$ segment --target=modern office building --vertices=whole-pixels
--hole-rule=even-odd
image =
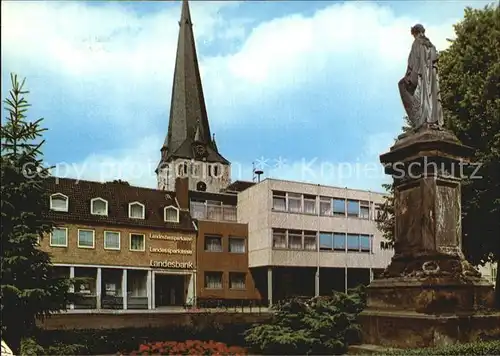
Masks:
[[[383,202],[383,194],[365,191],[272,179],[266,179],[257,184],[246,184],[235,182],[234,186],[242,186],[238,195],[238,222],[248,224],[248,237],[249,267],[262,297],[273,302],[291,296],[309,296],[330,294],[333,289],[342,291],[360,284],[367,284],[389,264],[394,251],[381,249],[382,236],[376,225],[377,206]]]
[[[50,196],[47,202],[47,217],[56,223],[56,228],[40,241],[40,247],[51,254],[53,263],[58,269],[60,274],[78,279],[75,291],[80,298],[70,309],[154,309],[166,306],[182,306],[196,298],[196,230],[188,211],[179,206],[175,193],[131,186],[122,182],[104,183],[58,178],[49,180]]]

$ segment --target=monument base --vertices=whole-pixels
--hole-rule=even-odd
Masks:
[[[473,342],[481,339],[500,338],[500,313],[466,313],[450,315],[432,315],[400,310],[365,310],[359,316],[359,321],[362,327],[363,343],[381,346],[388,348],[399,348],[404,349],[413,348],[436,347],[457,343]]]
[[[359,317],[363,335],[363,343],[376,345],[389,348],[417,348],[442,346],[459,342],[472,342],[484,338],[500,337],[500,313],[492,309],[494,293],[492,285],[482,278],[475,276],[467,276],[462,274],[444,275],[437,274],[432,276],[380,278],[375,280],[367,287],[367,309],[362,312]]]

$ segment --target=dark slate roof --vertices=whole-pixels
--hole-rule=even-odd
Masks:
[[[237,180],[229,185],[225,190],[227,192],[241,192],[247,189],[256,184],[255,182]]]
[[[233,194],[217,193],[204,192],[198,191],[189,191],[189,200],[200,200],[207,201],[205,200],[217,201],[221,202],[226,205],[237,206],[237,195]]]
[[[97,223],[104,224],[134,226],[158,229],[166,229],[194,231],[191,217],[188,211],[179,210],[179,223],[165,222],[163,212],[164,208],[171,205],[177,207],[175,199],[175,193],[154,189],[132,186],[122,183],[109,182],[105,183],[65,178],[48,178],[47,183],[50,194],[61,193],[67,196],[69,201],[68,212],[53,211],[49,209],[49,201],[47,201],[47,217],[55,221]],[[92,198],[101,198],[108,201],[108,216],[91,215],[90,204]],[[145,219],[132,219],[128,217],[128,204],[137,201],[145,206]]]
[[[176,58],[173,81],[168,132],[163,146],[160,164],[170,161],[175,158],[196,158],[192,146],[195,140],[206,147],[208,154],[207,161],[228,164],[230,163],[220,154],[212,139],[203,91],[189,7],[187,0],[183,0]]]

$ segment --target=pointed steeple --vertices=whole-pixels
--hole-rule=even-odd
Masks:
[[[203,142],[202,139],[201,135],[200,124],[199,119],[198,121],[198,125],[197,125],[195,134],[194,138],[194,142],[199,143]]]
[[[215,132],[213,135],[212,141],[212,145],[215,150],[218,151],[218,150],[215,139]]]
[[[166,162],[174,158],[184,158],[191,159],[193,155],[192,145],[196,137],[197,142],[206,145],[208,153],[207,161],[229,164],[229,162],[212,147],[212,142],[198,62],[189,5],[187,0],[183,0],[182,5],[179,33],[173,82],[168,131],[162,150],[162,162]]]

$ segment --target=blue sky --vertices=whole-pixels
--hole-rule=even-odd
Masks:
[[[465,6],[482,7],[491,1],[399,1],[246,1],[190,2],[209,118],[220,152],[233,163],[233,179],[252,179],[252,162],[257,162],[269,177],[381,191],[380,184],[386,180],[377,157],[388,149],[401,129],[403,113],[396,84],[404,72],[411,39],[408,28],[418,22],[424,24],[428,36],[440,50],[447,47],[446,38],[453,38],[453,24],[462,18]],[[2,97],[9,88],[9,73],[14,72],[26,79],[30,104],[29,118],[45,117],[44,126],[48,128],[44,152],[46,163],[60,167],[55,174],[95,180],[125,179],[136,185],[155,187],[154,169],[160,157],[160,148],[166,134],[181,2],[131,2],[11,1],[2,3]]]

